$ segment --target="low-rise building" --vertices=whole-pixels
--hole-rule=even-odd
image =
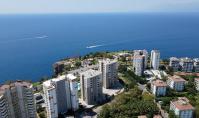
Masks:
[[[185,87],[185,83],[186,81],[182,78],[178,76],[175,75],[175,76],[168,77],[167,83],[170,88],[173,89],[177,91],[183,91]]]
[[[179,59],[175,57],[171,57],[170,59],[169,66],[170,67],[174,70],[172,71],[178,71],[180,67],[180,60]]]
[[[180,59],[180,63],[181,71],[184,72],[192,72],[194,68],[194,63],[192,59],[185,57],[187,58],[182,58]]]
[[[199,72],[199,58],[195,58],[194,61],[194,70],[195,72]]]
[[[195,86],[197,91],[199,91],[199,78],[195,78]]]
[[[170,103],[170,110],[174,111],[175,115],[179,117],[180,118],[193,118],[194,107],[190,104],[188,99],[185,97],[179,97],[178,99],[174,100],[173,99]]]
[[[152,93],[156,96],[165,96],[166,94],[167,85],[164,81],[160,80],[155,80],[153,81],[152,81],[151,85],[151,89]]]

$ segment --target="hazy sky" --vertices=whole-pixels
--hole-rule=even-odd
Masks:
[[[17,13],[83,13],[87,12],[91,13],[100,12],[199,12],[199,0],[0,0],[0,14]]]

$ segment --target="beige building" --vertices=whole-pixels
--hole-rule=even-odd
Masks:
[[[168,78],[167,83],[170,88],[175,90],[178,91],[183,91],[185,87],[185,83],[186,81],[182,78],[178,76],[174,75],[176,76],[172,76]]]
[[[144,49],[145,50],[134,50],[134,57],[139,56],[144,56],[144,67],[146,70],[148,63],[148,51]],[[134,62],[133,60],[133,65],[135,65]]]
[[[166,94],[167,85],[164,81],[160,80],[155,80],[153,81],[152,81],[151,85],[151,89],[152,93],[156,96],[165,96]]]
[[[185,97],[179,97],[178,99],[174,100],[173,99],[170,103],[170,110],[174,111],[175,115],[176,115],[180,118],[193,118],[194,107],[190,104],[188,99]]]
[[[36,107],[35,105],[33,91],[32,84],[28,82],[22,81],[17,81],[9,84],[5,84],[1,86],[0,87],[0,118],[36,118]]]
[[[99,69],[102,73],[103,85],[104,88],[108,89],[114,87],[115,84],[118,78],[117,71],[118,73],[118,67],[117,60],[103,59],[104,60],[99,60]]]
[[[102,89],[102,73],[99,71],[94,70],[90,69],[90,70],[84,72],[80,74],[81,91],[81,98],[86,104],[91,105],[92,105],[102,102],[103,98]]]

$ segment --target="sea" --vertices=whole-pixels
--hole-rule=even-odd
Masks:
[[[61,59],[69,57],[75,57],[86,54],[90,52],[103,51],[115,51],[124,50],[145,49],[149,50],[156,49],[160,50],[162,59],[172,57],[170,56],[183,57],[199,57],[199,13],[100,13],[92,14],[43,14],[35,15],[37,14],[9,15],[0,15],[0,84],[10,80],[30,80],[34,82],[39,81],[43,76],[51,77],[52,73],[53,73],[52,64]]]

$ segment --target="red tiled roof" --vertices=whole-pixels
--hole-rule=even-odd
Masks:
[[[195,78],[195,80],[199,81],[199,78]]]
[[[174,76],[168,78],[176,82],[184,82],[186,81],[182,78],[178,76],[174,75]]]
[[[166,87],[167,85],[164,81],[160,80],[156,80],[152,82],[153,85],[161,87]]]
[[[163,118],[159,115],[156,115],[152,118]]]
[[[188,99],[185,97],[179,97],[178,100],[175,100],[171,101],[172,105],[173,103],[175,107],[180,110],[187,110],[194,109],[194,107],[190,104]]]
[[[138,116],[138,118],[147,118],[146,115],[140,115],[142,116]]]

